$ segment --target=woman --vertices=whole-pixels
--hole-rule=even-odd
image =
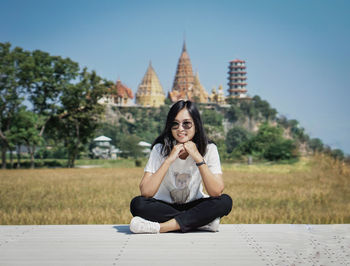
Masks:
[[[232,207],[232,200],[229,195],[222,194],[224,186],[219,156],[216,145],[208,141],[203,126],[199,112],[192,102],[181,100],[174,104],[169,111],[165,127],[160,136],[154,141],[149,160],[145,168],[143,177],[140,184],[141,196],[136,197],[131,201],[130,208],[133,217],[130,224],[130,230],[134,233],[160,233],[179,230],[186,232],[196,229],[201,229],[216,232],[219,226],[220,217],[228,215]],[[202,182],[209,196],[203,193]]]

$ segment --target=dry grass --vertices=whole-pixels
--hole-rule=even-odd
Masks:
[[[49,169],[27,170],[0,170],[0,224],[125,224],[130,222],[129,204],[130,200],[139,193],[138,185],[143,172],[142,168],[96,168],[92,169]],[[233,209],[229,216],[222,219],[222,223],[350,223],[350,168],[327,157],[317,156],[309,160],[304,160],[294,165],[268,165],[246,166],[224,165],[225,193],[230,194],[234,201]]]

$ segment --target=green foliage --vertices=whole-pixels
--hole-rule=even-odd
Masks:
[[[118,134],[120,130],[119,127],[116,126],[105,122],[101,122],[95,132],[95,137],[103,135],[104,136],[109,136],[107,137],[111,138],[111,144],[115,146],[116,146],[116,144],[117,134]]]
[[[324,146],[322,141],[318,138],[314,138],[309,141],[309,146],[312,150],[314,152],[322,152],[324,150]]]
[[[68,58],[63,58],[38,50],[31,52],[25,51],[17,47],[11,50],[11,45],[7,43],[0,43],[0,141],[2,149],[2,162],[6,167],[6,149],[12,149],[16,146],[25,144],[30,150],[32,167],[34,167],[34,154],[38,147],[44,144],[44,140],[56,140],[59,144],[64,142],[69,160],[68,165],[72,166],[76,157],[86,149],[86,145],[90,140],[94,133],[100,120],[98,116],[105,109],[96,102],[105,94],[108,83],[97,76],[95,72],[90,73],[85,69],[79,72],[79,65]],[[30,103],[31,108],[30,112],[23,106],[24,94]],[[49,156],[44,153],[38,155],[42,157]]]
[[[224,134],[223,121],[224,115],[220,112],[216,110],[212,109],[208,109],[199,107],[202,112],[201,111],[201,116],[207,136],[211,139],[215,141],[220,140],[218,139],[224,138]]]
[[[293,140],[284,139],[282,133],[283,133],[281,128],[272,126],[266,123],[265,123],[260,126],[259,130],[256,135],[242,145],[242,149],[245,154],[253,154],[256,156],[269,160],[287,160],[297,158],[298,154],[296,150],[296,146]]]
[[[68,167],[74,167],[74,163],[78,155],[85,150],[95,134],[95,132],[99,125],[100,117],[104,110],[103,106],[100,105],[96,102],[105,94],[110,83],[101,79],[95,72],[89,73],[85,67],[79,76],[79,82],[75,84],[71,84],[63,89],[60,99],[62,105],[59,110],[58,119],[56,119],[57,128],[60,128],[59,135],[60,139],[64,139],[68,153]]]
[[[255,96],[250,100],[229,99],[228,102],[230,104],[230,108],[226,113],[226,118],[232,123],[240,123],[248,121],[248,125],[249,131],[252,131],[253,129],[254,122],[264,122],[273,121],[276,117],[277,112],[276,109],[270,107],[269,102],[262,100],[259,96]]]
[[[204,109],[201,115],[203,123],[207,125],[218,127],[221,127],[222,125],[223,120],[223,116],[221,113],[217,112],[214,110]]]
[[[12,149],[14,145],[11,130],[13,123],[15,117],[20,110],[20,105],[24,99],[23,95],[24,91],[19,78],[22,68],[23,63],[26,57],[26,53],[20,48],[15,48],[11,50],[11,46],[10,43],[0,43],[0,141],[2,153],[2,168],[6,168],[6,153],[7,149]]]
[[[240,147],[243,143],[247,142],[250,138],[250,133],[245,129],[241,127],[236,126],[231,129],[228,132],[226,136],[226,144],[228,154],[234,152],[232,151]]]
[[[260,126],[260,127],[255,137],[252,138],[249,144],[247,152],[249,153],[256,152],[262,154],[266,153],[265,152],[271,144],[276,143],[282,138],[282,129],[278,127],[274,127],[269,125],[265,123]]]
[[[122,156],[126,158],[131,157],[136,159],[142,156],[142,147],[138,145],[139,141],[140,141],[139,137],[138,137],[134,135],[126,135],[123,140],[120,144],[120,148],[123,152]]]
[[[273,108],[271,108],[269,103],[267,101],[263,100],[258,96],[254,96],[252,99],[252,104],[253,104],[255,109],[265,120],[266,121],[273,120],[276,118],[277,110]]]
[[[41,115],[35,114],[25,109],[25,107],[21,107],[14,117],[10,132],[11,132],[10,140],[11,138],[12,143],[19,145],[20,144],[25,144],[28,146],[37,145],[42,143],[43,139],[39,134],[39,130],[36,126]]]
[[[128,134],[132,134],[138,137],[142,140],[151,143],[155,140],[155,138],[163,131],[166,120],[167,114],[169,110],[169,106],[165,105],[158,108],[133,108],[135,107],[125,108],[125,107],[118,109],[123,117],[119,119],[115,136],[115,144],[118,148],[124,140],[124,136]]]
[[[215,144],[217,145],[218,151],[220,155],[221,160],[222,159],[226,159],[230,158],[230,156],[227,152],[227,148],[226,146],[225,139],[217,139],[219,140],[215,140]]]
[[[333,151],[332,149],[331,156],[335,159],[340,160],[344,160],[345,158],[344,152],[342,150],[338,149],[334,149]]]
[[[272,161],[283,160],[291,160],[289,159],[297,158],[298,156],[296,152],[296,146],[294,142],[292,140],[288,139],[280,139],[276,142],[269,145],[263,155],[265,159]]]
[[[238,121],[245,120],[243,112],[240,108],[238,104],[239,103],[233,102],[231,100],[231,104],[229,110],[228,110],[226,115],[229,121],[233,123],[237,122]]]
[[[66,148],[63,143],[57,143],[57,144],[50,146],[42,146],[36,153],[36,158],[45,159],[65,159],[69,158],[67,156],[68,153]]]

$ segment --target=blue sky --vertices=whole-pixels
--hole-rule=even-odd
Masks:
[[[143,1],[69,0],[51,1],[27,0],[0,0],[1,9],[0,24],[0,42],[9,42],[14,46],[19,46],[27,50],[40,49],[54,55],[68,57],[91,70],[95,70],[101,76],[113,81],[120,79],[135,92],[151,60],[166,93],[171,89],[178,59],[181,52],[184,36],[194,71],[198,71],[201,82],[208,91],[222,84],[227,91],[227,78],[228,62],[237,58],[246,60],[248,83],[247,89],[251,96],[258,95],[269,102],[280,114],[299,121],[301,125],[311,137],[318,137],[326,144],[350,154],[350,106],[348,102],[350,97],[350,1],[330,0],[251,0],[241,1],[231,0],[161,1],[147,0]]]

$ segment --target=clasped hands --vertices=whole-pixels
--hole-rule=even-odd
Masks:
[[[202,155],[199,152],[196,145],[193,141],[188,141],[184,143],[177,143],[173,148],[168,158],[172,161],[171,162],[175,161],[176,158],[179,157],[183,159],[187,157],[189,153],[189,155],[196,161],[194,162],[201,162],[203,159]]]

